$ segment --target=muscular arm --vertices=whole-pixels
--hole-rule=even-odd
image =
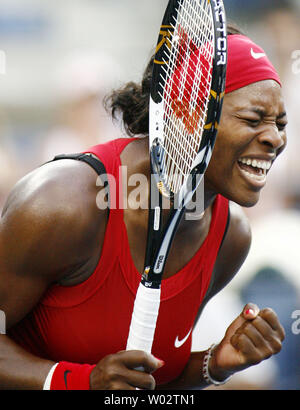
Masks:
[[[225,287],[233,278],[237,273],[242,265],[248,254],[251,242],[251,233],[249,224],[242,210],[237,204],[230,203],[230,222],[226,236],[221,247],[216,261],[212,278],[209,288],[197,317],[197,321],[208,301]],[[183,372],[178,379],[167,385],[158,387],[164,389],[175,389],[201,388],[208,387],[202,376],[202,369],[204,356],[206,352],[192,352],[188,363]]]
[[[17,323],[31,311],[51,284],[76,275],[80,272],[84,275],[92,272],[96,261],[95,256],[100,254],[101,239],[104,235],[106,214],[96,208],[96,173],[86,165],[72,161],[63,161],[59,163],[46,165],[23,178],[15,187],[11,193],[4,208],[0,222],[0,309],[5,312],[7,329]],[[17,388],[38,389],[42,388],[46,376],[53,363],[33,356],[17,345],[7,335],[0,335],[0,388]]]
[[[18,184],[11,194],[4,209],[0,225],[0,309],[6,313],[8,328],[18,322],[33,309],[50,285],[57,282],[66,286],[76,285],[87,279],[93,272],[97,265],[104,237],[108,212],[98,210],[96,199],[98,192],[95,173],[88,165],[73,161],[64,160],[45,166],[29,175]],[[116,389],[154,389],[155,381],[151,373],[163,365],[161,361],[146,353],[139,351],[123,351],[106,356],[99,361],[88,376],[91,389],[101,390]],[[0,389],[42,389],[47,376],[54,363],[29,354],[5,335],[0,335]],[[77,389],[82,377],[77,375]],[[144,372],[133,370],[142,367]]]

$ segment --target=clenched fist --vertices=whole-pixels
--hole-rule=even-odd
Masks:
[[[210,362],[209,369],[211,376],[215,379],[220,381],[225,379],[230,375],[238,371],[245,369],[250,366],[257,364],[277,353],[281,350],[282,342],[285,337],[285,332],[275,312],[271,308],[267,308],[260,310],[256,305],[248,303],[244,308],[242,312],[232,323],[227,330],[225,336],[219,345],[215,348]]]
[[[99,362],[93,370],[90,377],[91,390],[127,390],[146,389],[153,390],[155,387],[155,381],[151,373],[163,366],[164,362],[156,358],[152,355],[142,351],[120,351],[120,352],[106,356]]]

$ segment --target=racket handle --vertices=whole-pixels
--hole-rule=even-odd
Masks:
[[[161,290],[149,288],[140,283],[135,300],[129,333],[126,350],[140,350],[151,353],[154,336],[158,314],[160,303],[160,296]]]

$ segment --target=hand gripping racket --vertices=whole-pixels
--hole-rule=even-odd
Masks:
[[[163,272],[174,235],[187,205],[195,192],[204,174],[210,160],[215,141],[222,108],[225,86],[227,55],[226,17],[222,0],[169,0],[160,31],[154,61],[149,112],[149,140],[151,175],[153,175],[159,200],[155,206],[150,200],[147,245],[144,270],[135,300],[127,344],[127,350],[141,350],[151,353],[160,303],[161,284]],[[173,204],[166,222],[162,225],[162,196],[168,196]]]

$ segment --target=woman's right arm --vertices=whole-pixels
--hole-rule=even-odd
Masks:
[[[50,164],[38,169],[19,181],[12,191],[3,209],[0,225],[0,308],[5,314],[7,329],[19,322],[34,308],[50,285],[62,279],[67,275],[71,276],[86,265],[88,270],[89,261],[99,250],[99,245],[104,234],[106,215],[96,207],[96,175],[92,169],[86,165],[72,161],[62,161],[58,164]],[[0,388],[9,389],[41,389],[48,373],[54,362],[35,357],[20,347],[6,335],[0,335]]]
[[[15,186],[4,207],[0,221],[0,309],[5,313],[7,329],[19,322],[35,307],[49,286],[54,283],[78,277],[78,272],[82,273],[82,281],[94,271],[100,254],[106,228],[107,212],[97,209],[96,199],[99,189],[96,184],[97,175],[88,165],[70,160],[63,160],[42,167],[25,177]],[[135,387],[152,389],[156,386],[151,373],[162,365],[160,361],[142,352],[128,352],[124,351],[104,357],[94,368],[90,376],[90,389],[135,389]],[[55,363],[32,355],[19,346],[6,335],[0,334],[0,389],[42,389],[48,373]],[[142,366],[146,368],[145,373],[133,370]]]

